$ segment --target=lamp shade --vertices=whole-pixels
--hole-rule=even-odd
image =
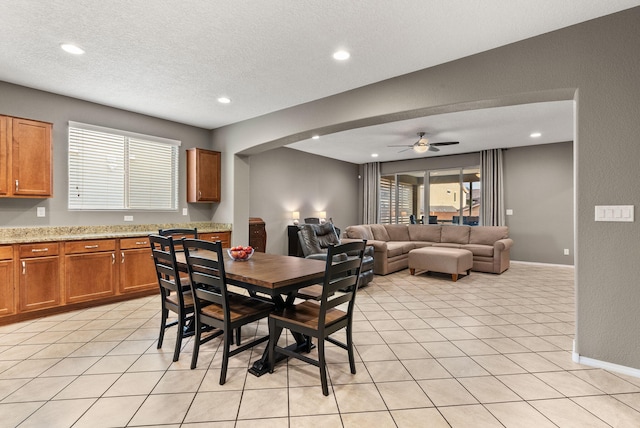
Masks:
[[[296,211],[292,212],[292,219],[295,220],[299,220],[300,218],[300,212]]]

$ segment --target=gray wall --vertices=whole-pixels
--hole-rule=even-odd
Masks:
[[[212,204],[186,204],[186,162],[185,149],[195,147],[210,148],[210,131],[190,126],[129,112],[76,99],[11,84],[0,81],[0,114],[44,121],[53,123],[53,169],[54,197],[49,199],[18,199],[0,198],[0,226],[56,226],[79,225],[124,224],[124,214],[135,216],[133,221],[125,224],[166,223],[177,223],[191,221],[210,221],[212,217]],[[68,211],[68,124],[69,120],[173,139],[181,140],[179,182],[179,210],[174,212],[98,211]],[[40,206],[46,207],[47,217],[40,218],[36,217],[36,209]],[[188,216],[182,216],[182,207],[188,208]]]
[[[514,245],[511,250],[511,260],[573,265],[574,260],[573,153],[573,144],[569,142],[562,143],[510,148],[503,153],[504,159],[505,207],[513,210],[513,215],[506,216],[506,223],[510,229],[510,235],[514,240]],[[569,256],[564,255],[563,249],[569,249]]]
[[[287,148],[280,148],[249,157],[250,169],[250,217],[261,217],[266,222],[267,238],[267,251],[272,253],[287,254],[288,246],[286,228],[292,224],[291,211],[300,211],[301,223],[305,217],[316,217],[317,211],[326,211],[328,217],[332,218],[335,225],[343,230],[346,226],[357,223],[358,191],[358,165],[313,155]]]
[[[214,130],[214,147],[244,154],[274,148],[293,141],[359,124],[372,124],[446,111],[530,102],[569,99],[576,100],[576,252],[577,316],[576,351],[582,356],[640,369],[640,337],[636,330],[640,322],[639,302],[640,254],[640,222],[620,223],[594,222],[594,206],[605,204],[639,204],[640,190],[636,179],[640,149],[637,139],[640,134],[640,81],[637,77],[640,69],[640,7],[628,10],[438,66],[388,80]],[[233,188],[234,196],[220,212],[221,217],[248,218],[248,208],[235,200],[250,191],[249,182]]]

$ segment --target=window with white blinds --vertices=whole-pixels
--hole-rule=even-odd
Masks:
[[[70,210],[176,210],[178,206],[178,156],[180,141],[139,134],[69,121],[69,194],[68,205]]]

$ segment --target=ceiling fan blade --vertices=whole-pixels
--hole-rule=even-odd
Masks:
[[[445,146],[459,144],[459,142],[457,141],[452,141],[448,142],[442,142],[430,143],[430,146]]]
[[[437,152],[441,150],[439,149],[432,144],[430,144],[428,150],[429,151],[433,152]]]
[[[414,146],[412,145],[408,145],[404,144],[406,145],[390,145],[386,147],[408,147],[410,148]]]
[[[398,152],[399,153],[401,153],[407,151],[411,149],[411,147],[407,147],[409,148],[405,148],[405,149]],[[403,146],[399,146],[397,147],[401,147]]]

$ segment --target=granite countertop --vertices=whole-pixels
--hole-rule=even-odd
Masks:
[[[116,238],[127,237],[145,236],[164,228],[197,228],[199,233],[232,231],[232,224],[201,222],[194,222],[191,223],[151,224],[134,225],[78,226],[21,227],[17,228],[0,228],[0,244],[29,243],[42,242]]]

